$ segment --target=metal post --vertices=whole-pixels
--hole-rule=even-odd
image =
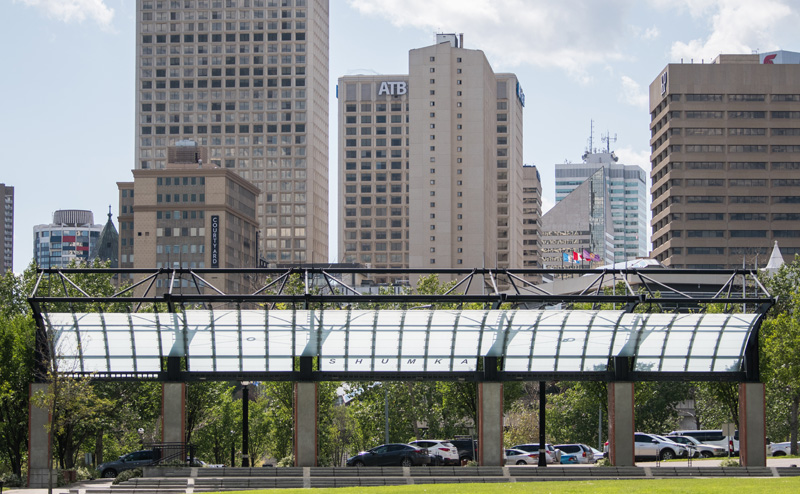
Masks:
[[[249,454],[249,382],[243,382],[242,397],[242,418],[243,424],[242,435],[242,467],[250,467]]]
[[[235,467],[235,448],[234,437],[235,431],[231,429],[230,433],[231,441],[231,450],[230,465],[231,467]]]
[[[602,404],[599,404],[598,409],[598,450],[602,451],[603,449],[602,432]]]
[[[547,462],[545,442],[545,407],[546,403],[545,394],[545,382],[540,380],[539,385],[539,450],[538,467],[547,467]]]
[[[389,422],[388,399],[388,389],[384,382],[385,398],[384,408],[385,416],[385,444],[389,444]]]

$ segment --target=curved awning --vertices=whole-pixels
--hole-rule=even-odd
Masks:
[[[502,357],[504,372],[605,372],[612,357],[632,357],[635,371],[672,372],[741,372],[746,344],[761,314],[635,314],[618,311],[540,310],[330,310],[191,310],[175,313],[43,313],[46,329],[53,337],[60,370],[68,373],[134,373],[161,372],[164,357],[185,357],[188,372],[285,372],[294,370],[294,357],[319,357],[319,370],[341,373],[397,372],[432,373],[477,371],[479,357]]]

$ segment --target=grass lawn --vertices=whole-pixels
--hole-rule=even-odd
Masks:
[[[613,480],[526,482],[495,484],[449,484],[371,487],[334,488],[316,489],[279,489],[226,492],[225,494],[305,494],[312,492],[316,494],[410,494],[425,493],[448,494],[515,494],[519,493],[588,494],[620,493],[631,494],[732,494],[769,492],[771,494],[794,494],[800,492],[800,477],[792,478],[710,478],[674,479]]]

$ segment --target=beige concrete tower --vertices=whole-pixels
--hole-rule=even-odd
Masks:
[[[538,260],[537,246],[540,184],[536,173],[523,176],[522,155],[522,113],[525,98],[514,74],[495,74],[482,51],[461,49],[462,39],[454,35],[437,35],[437,44],[409,52],[409,75],[350,76],[339,79],[339,186],[340,261],[367,263],[377,267],[448,268],[494,267],[509,268],[536,267]],[[535,226],[523,230],[524,220]]]
[[[327,262],[328,258],[328,48],[329,10],[328,0],[137,0],[136,124],[135,169],[164,169],[167,162],[167,148],[189,138],[208,151],[211,164],[232,170],[261,189],[256,212],[261,230],[262,255],[271,263]]]
[[[797,209],[800,202],[800,82],[800,54],[782,51],[757,55],[721,55],[710,64],[669,64],[650,86],[652,189],[652,256],[666,265],[684,268],[718,268],[741,267],[744,261],[751,268],[756,260],[763,267],[776,240],[787,262],[800,252],[800,214]]]
[[[134,182],[118,182],[120,202],[119,267],[140,269],[248,268],[256,267],[256,232],[258,227],[254,212],[260,190],[231,170],[195,161],[190,159],[167,162],[166,169],[133,170]],[[204,275],[211,284],[227,293],[239,293],[250,288],[246,277],[234,274]],[[174,289],[196,289],[189,278],[177,281]],[[170,289],[167,279],[158,279],[155,287],[159,294]],[[197,149],[196,156],[203,153],[185,140],[180,147]],[[170,156],[186,155],[170,147]]]
[[[448,268],[496,267],[522,269],[524,256],[530,262],[538,262],[534,232],[523,233],[523,217],[537,223],[540,209],[538,175],[523,178],[522,153],[522,111],[525,99],[514,74],[495,74],[482,51],[462,49],[456,35],[437,35],[437,44],[409,52],[409,75],[350,76],[339,79],[340,239],[340,261],[368,263],[376,267]],[[531,182],[529,189],[530,211],[523,213],[523,183]]]
[[[400,75],[389,76],[359,76],[339,78],[339,209],[338,213],[339,235],[339,261],[347,263],[361,263],[377,268],[408,268],[409,205],[408,200],[409,152],[408,76]],[[395,280],[379,279],[379,283]]]

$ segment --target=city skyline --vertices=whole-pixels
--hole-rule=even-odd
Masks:
[[[622,162],[650,170],[647,87],[667,63],[710,62],[717,54],[800,49],[800,35],[792,28],[800,18],[800,8],[776,0],[751,5],[743,1],[612,2],[607,4],[526,2],[524,12],[513,8],[519,2],[476,2],[465,7],[462,2],[407,2],[400,12],[392,2],[353,0],[330,3],[329,115],[336,115],[335,83],[339,77],[358,74],[394,74],[406,71],[408,50],[431,44],[436,32],[465,33],[466,48],[483,50],[496,72],[516,72],[526,95],[523,162],[537,165],[542,176],[544,210],[555,202],[554,162],[579,162],[589,138],[590,119],[596,121],[595,143],[606,132],[619,136],[614,149]],[[0,129],[4,149],[10,150],[0,181],[16,189],[14,272],[21,272],[32,259],[33,225],[47,222],[56,209],[88,209],[99,215],[117,204],[115,182],[126,179],[134,167],[135,2],[128,0],[13,0],[0,6],[3,42],[15,49],[5,51],[0,60],[15,76],[4,79],[0,86],[10,97],[3,102]],[[329,123],[329,259],[335,259],[338,241],[336,173],[336,123],[332,117]]]

